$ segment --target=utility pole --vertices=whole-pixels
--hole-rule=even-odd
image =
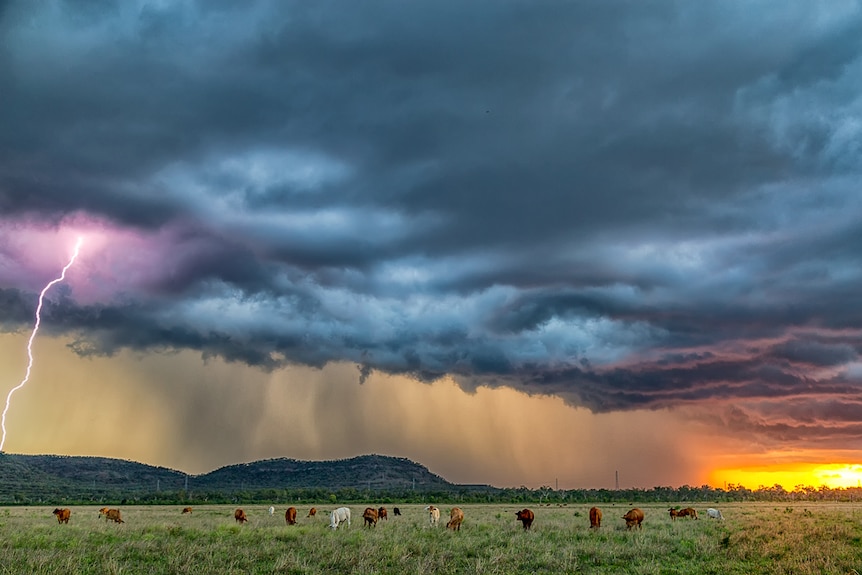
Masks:
[[[615,471],[615,489],[618,491],[620,489],[619,484],[619,472],[617,471]]]

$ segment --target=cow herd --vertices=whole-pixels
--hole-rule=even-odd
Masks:
[[[329,527],[334,531],[345,524],[349,528],[351,524],[351,510],[347,507],[340,507],[330,513]],[[382,506],[378,508],[367,507],[362,516],[365,527],[375,527],[380,520],[388,520],[388,511]],[[638,508],[633,508],[621,517],[625,520],[626,529],[641,529],[645,516],[644,512]],[[464,519],[463,510],[458,507],[452,507],[446,527],[458,532]],[[521,522],[524,530],[530,530],[536,516],[532,510],[526,508],[515,512],[516,520]],[[671,519],[684,518],[698,519],[697,511],[690,507],[679,509],[672,507],[668,511]],[[99,518],[104,517],[106,522],[124,523],[119,509],[110,509],[106,507],[99,510]],[[428,505],[424,509],[428,516],[430,527],[436,527],[440,522],[440,509],[434,505]],[[602,510],[593,506],[589,511],[590,528],[601,528]],[[67,508],[55,508],[53,512],[60,524],[68,524],[71,516],[71,510]],[[297,521],[297,508],[290,506],[285,513],[285,522],[289,525],[295,525]],[[239,507],[234,513],[235,522],[243,524],[248,521],[245,511]],[[720,510],[709,507],[706,512],[709,519],[725,520]],[[313,506],[308,513],[307,518],[316,516],[318,510]],[[393,516],[402,516],[399,507],[393,507]],[[184,507],[181,514],[192,514],[192,507]],[[270,506],[268,514],[273,515],[275,508]]]

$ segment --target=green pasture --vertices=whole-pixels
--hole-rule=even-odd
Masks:
[[[516,505],[462,505],[466,519],[458,534],[444,528],[450,505],[441,505],[441,526],[430,528],[422,505],[398,505],[404,515],[392,517],[392,504],[387,505],[391,517],[374,528],[363,528],[361,514],[366,505],[349,505],[353,518],[351,529],[328,530],[328,513],[334,506],[320,506],[317,518],[305,518],[310,505],[298,506],[298,526],[285,525],[283,504],[270,516],[265,505],[242,505],[250,521],[240,526],[233,519],[234,506],[197,506],[191,515],[181,515],[181,506],[120,506],[125,524],[107,523],[98,517],[98,506],[75,506],[69,525],[58,524],[49,507],[0,507],[0,574],[271,574],[353,573],[357,574],[534,573],[740,574],[862,574],[862,504],[794,504],[740,503],[720,505],[726,521],[707,520],[706,505],[681,502],[672,505],[695,507],[702,518],[670,520],[667,504],[638,505],[647,515],[641,531],[627,531],[621,517],[630,506],[600,504],[604,517],[601,529],[589,529],[588,504],[563,506],[528,505],[537,515],[532,531],[525,532],[515,518]]]

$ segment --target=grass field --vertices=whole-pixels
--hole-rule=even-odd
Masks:
[[[603,504],[604,521],[600,530],[589,530],[588,505],[560,507],[528,506],[537,514],[532,532],[523,532],[513,513],[524,506],[508,505],[464,505],[465,519],[461,532],[446,531],[444,517],[439,528],[430,528],[421,505],[399,505],[404,516],[391,518],[373,529],[362,528],[361,514],[366,505],[349,505],[354,516],[351,529],[328,530],[328,513],[305,519],[309,505],[299,506],[299,525],[285,526],[283,505],[271,518],[263,506],[244,506],[250,522],[240,527],[233,519],[234,506],[200,506],[190,515],[181,515],[179,506],[121,507],[125,524],[106,523],[98,518],[98,507],[73,507],[70,525],[58,525],[50,507],[0,507],[0,574],[140,574],[363,573],[483,573],[506,574],[531,573],[744,574],[762,573],[825,574],[862,574],[862,504],[777,504],[751,503],[718,505],[726,521],[706,520],[706,505],[692,504],[703,517],[696,521],[687,519],[669,520],[667,504],[638,505],[647,514],[642,531],[626,531],[621,517],[630,506]],[[451,506],[440,505],[446,517]],[[333,506],[317,506],[328,512]]]

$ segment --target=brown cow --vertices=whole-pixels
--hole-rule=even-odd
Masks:
[[[378,519],[383,520],[381,519],[386,519],[388,522],[388,513],[386,509],[386,508],[382,506],[378,508]]]
[[[679,512],[674,508],[669,508],[669,515],[672,521],[676,519],[679,515]]]
[[[592,507],[589,511],[590,528],[601,528],[602,512],[598,507]]]
[[[67,524],[69,523],[71,511],[67,508],[60,509],[56,508],[52,513],[57,517],[58,523],[62,524],[63,523]]]
[[[369,527],[372,526],[376,526],[378,519],[378,512],[373,508],[368,507],[364,510],[363,516],[365,523],[364,525]]]
[[[106,524],[109,520],[113,520],[116,523],[124,523],[121,517],[121,513],[119,509],[102,508],[99,512],[99,517],[105,516]]]
[[[401,512],[399,508],[394,506],[393,511],[394,516],[401,516]]]
[[[453,507],[450,512],[450,520],[445,527],[450,528],[454,531],[459,531],[464,518],[464,514],[462,510],[457,507]]]
[[[515,512],[517,520],[521,521],[522,525],[525,530],[531,529],[532,523],[534,520],[534,513],[530,509],[526,508],[522,510]]]
[[[678,517],[688,517],[698,519],[696,509],[689,507],[681,510],[677,512]]]
[[[288,525],[295,525],[296,521],[297,511],[295,507],[289,507],[285,513],[285,520]]]
[[[192,507],[186,507],[182,509],[181,514],[191,514],[192,512]]]
[[[235,516],[235,521],[241,524],[242,524],[248,521],[245,513],[244,510],[240,509],[236,509],[235,511],[234,518]]]
[[[316,516],[317,511],[316,507],[312,507],[309,511],[307,518]]]
[[[633,527],[642,528],[641,524],[644,519],[644,515],[643,511],[638,508],[633,508],[622,517],[626,522],[626,528],[630,529]]]

